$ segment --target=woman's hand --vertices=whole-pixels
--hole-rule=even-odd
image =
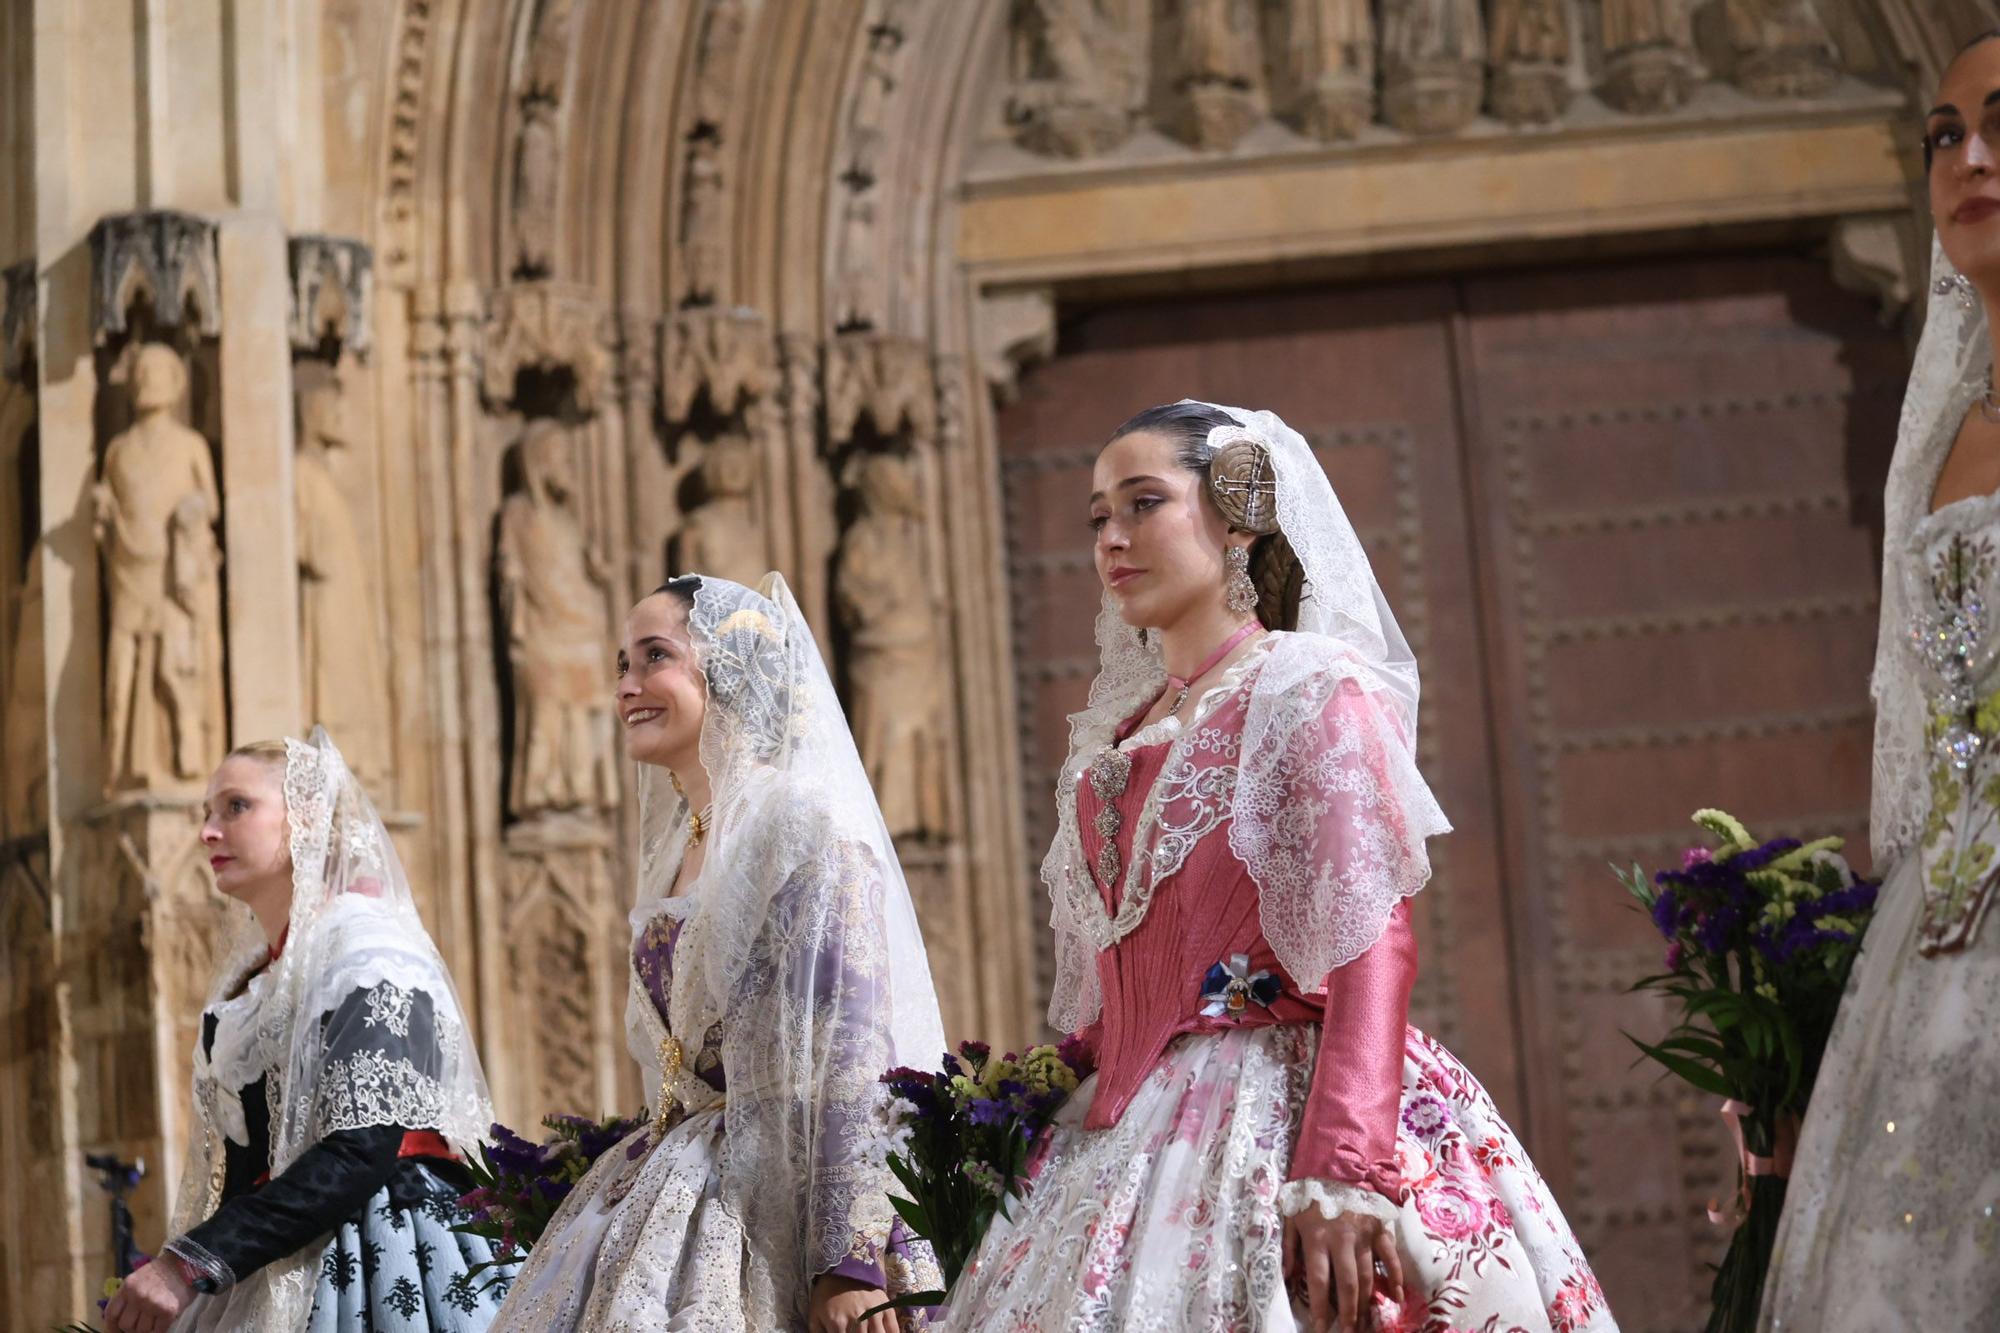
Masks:
[[[1312,1333],[1364,1333],[1371,1326],[1362,1312],[1369,1310],[1377,1287],[1376,1264],[1379,1259],[1384,1275],[1380,1290],[1400,1305],[1403,1296],[1401,1267],[1392,1234],[1380,1219],[1350,1210],[1331,1220],[1315,1205],[1286,1220],[1284,1249],[1286,1277],[1305,1281]]]
[[[810,1333],[899,1333],[895,1312],[885,1311],[863,1320],[863,1313],[886,1302],[888,1298],[884,1291],[831,1273],[818,1278],[813,1285],[809,1323]]]
[[[180,1313],[192,1303],[194,1294],[171,1259],[163,1257],[138,1269],[125,1280],[105,1308],[104,1314],[108,1333],[163,1333]]]

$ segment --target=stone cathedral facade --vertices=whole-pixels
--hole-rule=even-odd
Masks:
[[[1906,313],[1927,283],[1917,100],[1962,38],[2000,20],[1989,0],[169,0],[0,0],[0,1295],[9,1327],[78,1318],[109,1268],[107,1211],[84,1154],[144,1158],[139,1244],[159,1241],[187,1121],[188,1058],[221,914],[196,837],[201,784],[226,747],[325,723],[371,787],[473,1014],[502,1118],[636,1106],[621,1026],[634,804],[610,709],[612,636],[627,605],[673,570],[786,574],[821,636],[916,897],[950,1029],[1019,1043],[1043,1030],[1047,903],[1036,874],[1065,714],[1088,686],[1095,593],[1077,481],[1116,420],[1162,397],[1258,394],[1308,431],[1354,513],[1426,670],[1425,764],[1459,827],[1423,900],[1419,1020],[1450,1040],[1523,1128],[1630,1329],[1689,1328],[1720,1242],[1701,1214],[1730,1165],[1714,1112],[1630,1069],[1622,1037],[1653,1017],[1621,994],[1653,946],[1599,891],[1604,859],[1657,856],[1695,803],[1864,827],[1872,511],[1891,442]],[[1811,697],[1760,697],[1751,672],[1655,677],[1630,664],[1775,635]],[[1648,576],[1680,543],[1735,552],[1749,574],[1708,589]],[[1584,375],[1536,353],[1562,341],[1629,358]],[[1761,553],[1809,540],[1820,558],[1795,576]],[[1713,789],[1780,768],[1806,786]]]

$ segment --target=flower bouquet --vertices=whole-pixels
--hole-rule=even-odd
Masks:
[[[1739,821],[1719,810],[1702,810],[1693,818],[1717,843],[1687,850],[1681,868],[1648,876],[1636,865],[1618,877],[1666,940],[1665,972],[1645,978],[1632,989],[1669,995],[1678,1004],[1679,1020],[1665,1038],[1653,1045],[1628,1036],[1643,1054],[1695,1088],[1723,1098],[1722,1113],[1738,1139],[1738,1191],[1731,1204],[1710,1204],[1710,1218],[1734,1231],[1713,1285],[1708,1333],[1749,1333],[1754,1330],[1798,1131],[1850,970],[1876,899],[1878,883],[1857,879],[1841,856],[1841,839],[1757,841]]]
[[[488,1238],[494,1245],[494,1259],[473,1267],[472,1274],[516,1263],[530,1251],[565,1198],[599,1158],[646,1122],[643,1118],[609,1118],[598,1120],[572,1115],[554,1115],[541,1122],[551,1134],[539,1144],[529,1142],[499,1122],[492,1125],[492,1143],[480,1145],[480,1160],[465,1163],[476,1185],[458,1201],[472,1216],[452,1229]],[[637,1158],[647,1145],[642,1138],[627,1152]]]
[[[937,1073],[898,1067],[881,1077],[893,1094],[894,1143],[887,1164],[910,1197],[890,1197],[907,1227],[930,1243],[950,1289],[978,1246],[995,1213],[1005,1217],[1008,1200],[1021,1194],[1031,1154],[1056,1111],[1093,1067],[1082,1043],[1072,1037],[1061,1044],[1036,1046],[1023,1055],[993,1058],[988,1044],[970,1041],[947,1053]],[[942,1303],[947,1291],[913,1293],[890,1303],[894,1306],[928,1306]]]

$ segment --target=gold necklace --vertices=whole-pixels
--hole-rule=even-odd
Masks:
[[[713,808],[712,804],[700,812],[691,812],[689,818],[689,828],[686,845],[690,850],[702,843],[712,823],[712,812]]]

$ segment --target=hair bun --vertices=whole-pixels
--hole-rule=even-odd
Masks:
[[[1212,496],[1220,512],[1233,528],[1266,536],[1278,530],[1275,471],[1268,453],[1260,443],[1247,438],[1238,438],[1215,449],[1210,461],[1209,484]]]

